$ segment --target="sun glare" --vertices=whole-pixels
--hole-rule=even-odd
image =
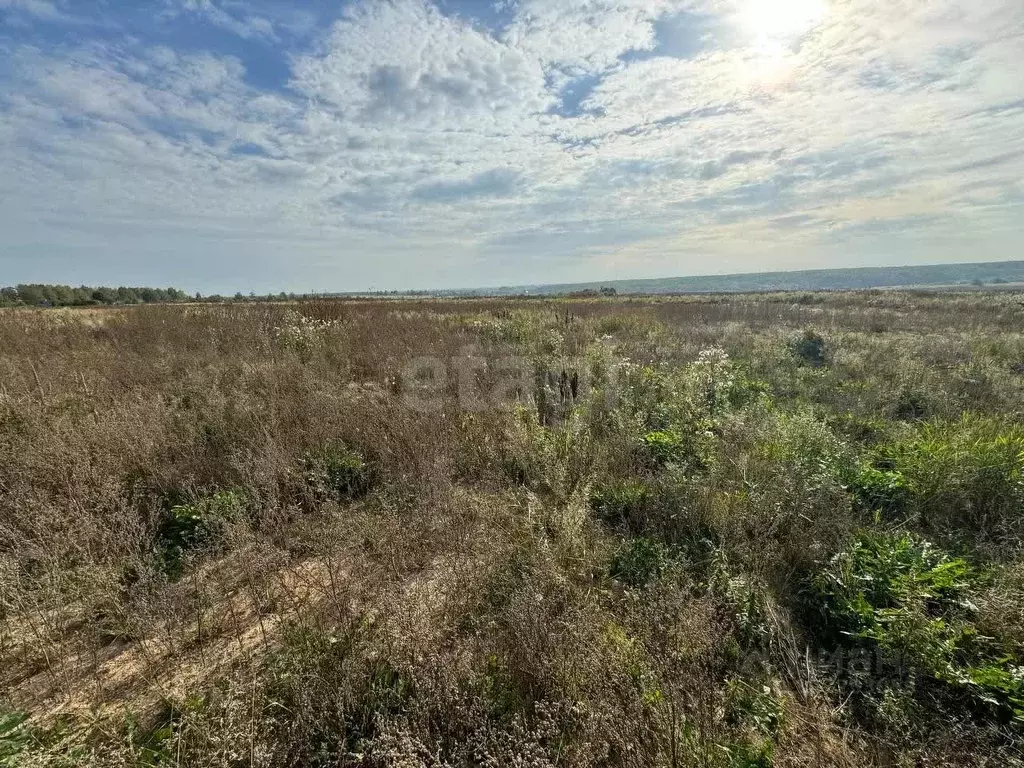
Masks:
[[[741,4],[736,21],[737,26],[747,40],[741,79],[753,86],[774,88],[791,81],[799,58],[795,55],[795,45],[800,38],[824,21],[828,11],[828,0],[740,0]]]
[[[792,42],[813,28],[823,20],[828,9],[826,0],[747,0],[740,13],[740,22],[745,31],[754,39],[756,45],[770,50]]]

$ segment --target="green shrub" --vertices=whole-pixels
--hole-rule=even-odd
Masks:
[[[817,368],[826,365],[828,361],[828,348],[825,340],[820,334],[808,328],[802,335],[790,343],[790,349],[793,354],[801,363]]]
[[[23,712],[8,712],[0,711],[0,768],[13,768],[20,764],[21,757],[27,753],[34,742],[32,733],[25,723],[28,718],[27,714]]]
[[[896,655],[905,669],[968,694],[976,706],[991,706],[1004,715],[1024,718],[1024,676],[992,638],[983,638],[973,622],[971,596],[985,577],[964,560],[951,556],[921,538],[906,533],[893,534],[865,531],[858,535],[850,548],[840,553],[815,577],[811,591],[819,622],[816,629],[825,642],[844,647],[872,646]]]
[[[171,507],[157,531],[156,540],[157,553],[165,571],[172,576],[180,576],[186,554],[215,550],[221,546],[225,525],[242,517],[246,505],[241,495],[234,491],[225,490],[187,504],[179,504]]]
[[[738,678],[732,678],[727,681],[726,717],[734,723],[753,726],[759,733],[767,737],[774,737],[779,733],[783,720],[783,703],[768,684],[756,686]]]
[[[660,541],[646,537],[638,537],[627,541],[614,556],[610,570],[611,576],[631,586],[639,588],[644,586],[664,572],[674,561],[673,551]]]
[[[659,469],[672,465],[678,465],[690,462],[696,459],[689,440],[681,433],[672,429],[647,432],[641,437],[640,442],[644,456],[650,464]]]
[[[692,408],[685,395],[686,387],[685,377],[680,374],[649,365],[642,366],[624,365],[620,370],[620,389],[619,410],[630,422],[641,425],[641,429],[646,431],[666,430],[690,417]]]
[[[899,392],[891,411],[894,419],[907,421],[925,418],[931,410],[928,398],[924,393],[916,389],[904,388]]]
[[[774,744],[770,741],[766,741],[759,745],[741,744],[726,746],[725,750],[728,756],[730,768],[770,768],[773,764]]]
[[[589,481],[593,458],[593,438],[586,416],[581,409],[571,409],[562,423],[548,427],[541,424],[536,415],[526,408],[517,407],[506,422],[507,428],[500,444],[500,462],[506,477],[559,504],[567,503]]]
[[[730,575],[728,563],[720,549],[714,555],[709,583],[720,594],[724,604],[728,606],[735,620],[737,639],[741,648],[746,650],[767,649],[771,644],[773,632],[770,620],[773,610],[768,603],[769,598],[765,590],[754,584],[744,575]]]
[[[903,513],[909,502],[911,495],[906,478],[899,472],[891,470],[881,469],[866,463],[860,469],[849,486],[859,507],[868,511],[878,511],[890,517],[896,517]]]
[[[776,742],[782,730],[784,714],[783,702],[769,685],[753,685],[739,678],[729,678],[726,687],[725,716],[727,723],[737,729],[741,729],[750,735],[743,742],[726,747],[729,757],[729,765],[738,768],[771,768]]]
[[[857,536],[851,548],[835,556],[829,566],[817,578],[815,585],[826,628],[836,637],[867,638],[888,642],[895,640],[889,628],[899,618],[893,611],[927,608],[929,614],[959,607],[959,600],[970,584],[972,570],[964,560],[950,557],[926,541],[907,533],[895,535],[866,531]]]
[[[741,370],[734,378],[728,391],[728,404],[734,408],[740,408],[754,402],[760,401],[771,402],[773,394],[771,384],[759,378],[755,378],[747,372]]]
[[[623,480],[596,487],[591,492],[589,502],[597,517],[610,526],[632,528],[644,522],[650,499],[650,489],[646,483],[636,480]]]
[[[341,501],[350,501],[363,497],[372,488],[373,474],[370,465],[361,453],[340,442],[331,442],[316,451],[306,455],[302,461],[303,476],[307,486],[317,498]]]
[[[869,469],[858,478],[856,492],[868,506],[911,519],[932,535],[952,538],[963,533],[972,538],[999,542],[1020,536],[1024,501],[1024,427],[978,416],[966,415],[956,422],[932,422],[920,425],[912,435],[876,449]]]
[[[602,318],[598,321],[595,330],[599,336],[617,334],[637,326],[640,324],[637,318],[624,315],[611,315]]]

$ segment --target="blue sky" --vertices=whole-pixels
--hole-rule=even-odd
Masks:
[[[158,284],[207,291],[460,287],[786,269],[1024,258],[1024,4],[1017,0],[375,0],[288,2],[276,0],[0,0],[0,282]]]

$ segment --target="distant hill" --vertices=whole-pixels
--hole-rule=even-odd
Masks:
[[[513,286],[452,292],[462,295],[556,295],[612,289],[619,294],[654,294],[782,291],[849,290],[904,287],[915,288],[962,287],[1024,283],[1024,260],[1002,262],[950,264],[918,266],[849,268],[682,277],[526,286]]]

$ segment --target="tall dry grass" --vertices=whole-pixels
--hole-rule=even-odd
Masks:
[[[1017,295],[864,294],[585,300],[324,300],[292,304],[134,307],[95,313],[0,310],[0,718],[0,763],[138,765],[883,765],[1017,760],[1016,726],[985,715],[903,702],[863,718],[845,704],[849,693],[818,660],[801,598],[806,580],[864,525],[909,525],[873,519],[850,484],[875,446],[914,439],[918,423],[972,414],[1013,421],[1024,404],[1024,310]],[[1016,638],[1017,543],[1004,538],[978,552],[1001,573],[982,601],[986,631]],[[528,370],[505,402],[466,407],[470,381],[487,393],[503,383],[509,359]],[[810,327],[824,340],[828,363],[816,368],[794,353],[794,339]],[[441,361],[447,380],[423,383],[408,374],[423,357]],[[968,550],[985,537],[967,530],[948,537]],[[724,367],[710,370],[699,353],[720,348]],[[915,717],[921,728],[899,733],[899,717]],[[947,725],[943,739],[923,734],[938,721]]]

